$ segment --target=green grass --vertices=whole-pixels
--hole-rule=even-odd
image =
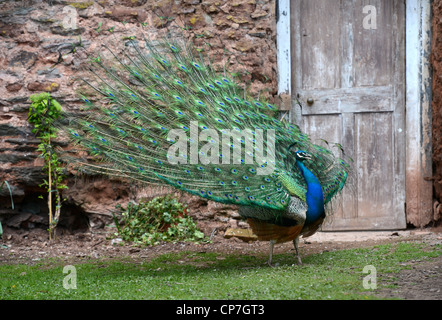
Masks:
[[[378,288],[391,285],[387,282],[383,283],[382,274],[395,273],[410,266],[405,262],[418,259],[422,261],[439,256],[442,252],[440,245],[430,247],[422,244],[410,243],[401,243],[376,246],[372,248],[346,250],[316,254],[304,257],[302,266],[293,265],[294,260],[292,254],[275,255],[274,262],[278,262],[281,266],[273,268],[263,264],[267,257],[263,255],[225,255],[214,253],[204,253],[182,252],[178,254],[164,254],[150,261],[136,261],[123,258],[103,260],[92,260],[75,264],[77,276],[76,289],[64,289],[63,280],[68,274],[63,272],[63,267],[69,263],[60,259],[45,260],[35,265],[0,265],[0,299],[177,299],[365,299],[375,298],[376,290],[364,289],[362,285],[363,278],[368,275],[362,272],[365,265],[372,265],[376,267]]]

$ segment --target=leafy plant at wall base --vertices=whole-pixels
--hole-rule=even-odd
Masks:
[[[30,96],[31,104],[29,110],[28,121],[35,127],[32,131],[41,141],[37,149],[41,154],[45,162],[43,169],[47,171],[48,177],[40,186],[46,187],[48,194],[49,222],[49,239],[51,240],[55,235],[55,228],[58,222],[61,210],[61,206],[62,200],[60,190],[68,188],[63,182],[65,177],[64,172],[64,168],[59,160],[58,156],[54,150],[52,140],[56,135],[57,130],[53,124],[61,116],[61,105],[55,99],[51,97],[50,93],[43,92],[39,94],[34,94]],[[55,212],[53,215],[53,205],[52,196],[55,192]]]
[[[191,217],[187,215],[187,207],[171,196],[170,195],[162,197],[157,197],[148,202],[143,202],[139,204],[129,203],[126,210],[122,211],[120,221],[114,216],[118,232],[117,234],[122,240],[147,245],[154,245],[164,241],[190,241],[197,242],[206,240],[203,233],[198,229],[196,224]]]

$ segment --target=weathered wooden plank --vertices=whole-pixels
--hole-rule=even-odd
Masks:
[[[405,75],[405,37],[404,33],[405,27],[405,3],[401,0],[393,0],[394,6],[392,25],[393,33],[393,51],[392,68],[394,73],[392,81],[394,84],[393,99],[392,103],[395,108],[393,115],[394,133],[393,131],[394,139],[393,151],[394,157],[394,181],[393,185],[394,191],[393,207],[397,228],[406,228],[406,221],[405,208],[406,198],[405,179],[406,173],[405,169],[406,149],[404,146],[406,145],[405,102],[405,92],[406,90],[404,73]]]
[[[291,20],[290,24],[293,31],[292,33],[291,50],[291,57],[295,63],[291,63],[292,85],[292,95],[295,99],[292,103],[291,117],[290,121],[301,127],[302,127],[302,120],[301,109],[300,105],[296,101],[296,94],[293,94],[295,88],[302,87],[302,64],[300,63],[301,59],[301,23],[300,1],[291,1],[290,7],[291,13]]]
[[[353,23],[347,23],[352,20],[354,15],[354,5],[353,1],[341,1],[342,11],[342,20],[340,24],[341,30],[340,38],[341,46],[341,88],[350,88],[354,86],[355,71],[353,67],[354,61],[354,32]]]
[[[392,53],[392,47],[394,38],[392,24],[394,8],[394,1],[374,0],[369,2],[362,0],[354,0],[354,10],[359,10],[354,15],[353,32],[354,42],[353,51],[354,57],[353,70],[355,86],[372,86],[387,85],[392,82],[392,62],[393,58]],[[365,6],[368,10],[364,14],[362,11]]]
[[[431,37],[429,33],[431,29],[431,5],[429,1],[418,0],[416,1],[407,1],[406,6],[407,19],[406,24],[406,53],[407,57],[406,64],[406,80],[407,84],[406,97],[406,121],[407,133],[406,172],[407,222],[411,223],[416,226],[423,227],[433,220],[432,207],[433,187],[431,182],[424,179],[432,175],[431,124],[431,94],[430,69],[429,56],[431,45]]]
[[[277,40],[277,53],[278,75],[278,94],[290,94],[291,88],[291,61],[290,57],[291,53],[290,28],[290,0],[280,0],[278,3],[277,22],[276,26]]]
[[[339,41],[335,41],[340,38],[340,26],[341,16],[340,5],[336,1],[324,0],[302,0],[300,3],[301,48],[302,80],[302,88],[306,89],[329,88],[335,88],[340,86],[340,48]],[[328,16],[324,20],[324,12]]]
[[[355,114],[351,113],[342,113],[342,144],[344,148],[346,159],[352,167],[352,168],[347,179],[346,187],[343,191],[342,197],[343,209],[341,216],[343,218],[356,218],[358,214],[358,202],[354,200],[357,196],[357,171],[355,167],[358,160],[358,155],[355,149],[355,139],[354,134],[356,130],[355,125]],[[349,161],[353,159],[353,163]]]
[[[395,219],[390,216],[361,217],[356,218],[358,219],[350,218],[345,218],[339,217],[335,214],[326,218],[326,226],[322,230],[329,231],[341,231],[364,230],[394,230],[398,229],[397,224]],[[332,227],[327,226],[331,225]]]
[[[393,193],[393,160],[392,117],[392,113],[362,113],[355,115],[355,146],[357,157],[357,161],[356,165],[358,174],[358,217],[374,217],[393,213],[393,199],[395,196]]]
[[[351,187],[344,191],[342,202],[342,212],[338,211],[328,220],[323,229],[328,230],[359,230],[364,229],[385,230],[398,228],[396,216],[393,211],[394,193],[393,182],[393,165],[391,147],[394,143],[392,138],[393,122],[392,113],[370,113],[346,114],[347,127],[353,125],[356,136],[354,140],[355,152],[354,156],[356,173],[356,186],[349,181]],[[355,196],[359,200],[355,202],[350,200]],[[345,201],[347,195],[350,202]],[[358,208],[351,208],[352,204]]]
[[[392,86],[378,86],[374,87],[345,88],[337,89],[307,90],[296,90],[300,100],[303,104],[302,115],[321,114],[327,114],[351,112],[389,112],[394,110],[394,105],[392,105],[392,98],[393,90]],[[309,105],[306,101],[310,98],[314,100],[313,104]]]
[[[319,115],[312,115],[304,117],[303,130],[309,132],[309,136],[312,142],[321,145],[323,139],[327,140],[330,143],[337,143],[342,141],[341,136],[342,129],[341,128],[341,118],[339,114],[334,114],[326,117]],[[334,150],[336,154],[338,154],[338,150]]]

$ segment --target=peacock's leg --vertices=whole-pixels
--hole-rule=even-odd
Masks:
[[[270,251],[268,263],[269,266],[273,267],[272,263],[273,249],[274,245],[276,241],[274,240],[270,240]]]
[[[298,264],[301,265],[302,263],[301,258],[299,252],[298,244],[299,242],[299,237],[298,237],[294,239],[293,242],[295,248],[297,260],[298,260]]]

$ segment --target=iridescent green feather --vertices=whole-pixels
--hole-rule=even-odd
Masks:
[[[307,135],[302,133],[297,126],[277,119],[273,115],[277,108],[265,101],[257,101],[241,88],[228,73],[216,74],[201,54],[190,45],[166,40],[158,45],[146,40],[147,53],[132,44],[133,52],[125,52],[121,58],[109,50],[117,61],[108,62],[102,58],[94,60],[92,68],[95,80],[84,80],[103,97],[97,105],[88,98],[83,98],[90,112],[84,119],[72,118],[68,130],[72,139],[103,161],[98,163],[84,163],[85,169],[114,176],[124,177],[151,184],[168,184],[180,190],[219,202],[254,206],[282,210],[287,206],[291,195],[305,201],[306,184],[296,165],[294,154],[295,150],[306,150],[314,159],[304,163],[317,177],[323,189],[325,203],[329,202],[342,188],[347,178],[348,164],[337,158],[328,150],[312,143]],[[206,134],[206,139],[194,141],[204,130],[211,130],[213,136]],[[262,148],[256,141],[260,130],[263,134],[264,141]],[[259,162],[259,153],[267,154],[267,163]],[[219,154],[204,154],[205,150],[215,150],[218,144]],[[185,152],[176,146],[185,142],[187,146]],[[275,169],[260,175],[266,167]],[[274,140],[271,139],[270,131],[274,131]],[[197,156],[195,161],[193,150],[197,150]],[[204,164],[203,158],[212,160]],[[170,150],[177,150],[174,155]],[[172,135],[177,131],[179,135]]]

